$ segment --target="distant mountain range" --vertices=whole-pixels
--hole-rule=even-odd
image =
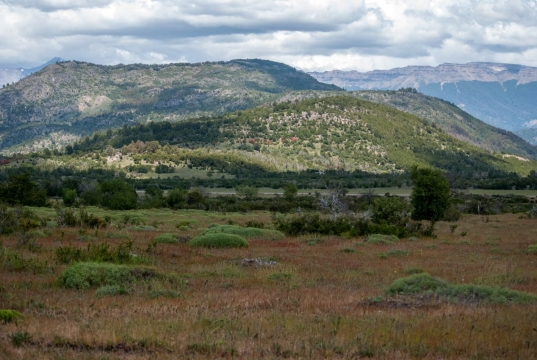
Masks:
[[[64,61],[62,58],[56,57],[41,65],[31,68],[27,69],[23,68],[8,68],[0,69],[0,86],[2,86],[16,82],[25,77],[42,69],[51,64]]]
[[[537,137],[533,128],[537,127],[537,68],[520,65],[476,62],[465,64],[443,64],[436,67],[422,66],[412,66],[387,70],[377,70],[368,72],[348,71],[342,71],[312,72],[311,75],[321,82],[337,85],[348,90],[396,90],[402,88],[414,88],[424,94],[440,98],[453,103],[475,117],[491,125],[514,132],[532,144],[537,144]]]

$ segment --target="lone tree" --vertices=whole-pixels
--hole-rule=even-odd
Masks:
[[[415,165],[411,170],[411,179],[414,184],[411,195],[411,201],[413,208],[412,215],[412,219],[417,220],[428,220],[434,223],[442,218],[449,205],[450,190],[450,186],[448,181],[440,170],[425,168],[419,168]]]

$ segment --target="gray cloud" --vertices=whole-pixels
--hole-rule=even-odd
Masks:
[[[522,63],[537,66],[537,28],[537,0],[457,0],[404,2],[391,0],[330,1],[310,0],[274,0],[270,1],[238,0],[194,0],[190,2],[162,0],[0,0],[0,10],[4,19],[0,26],[0,63],[3,67],[34,66],[55,56],[104,64],[137,62],[156,63],[183,61],[208,61],[258,57],[281,61],[306,70],[352,69],[365,70],[417,64],[434,65],[445,62],[489,61]]]

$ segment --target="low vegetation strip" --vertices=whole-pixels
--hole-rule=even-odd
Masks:
[[[421,273],[395,280],[386,290],[387,296],[402,295],[407,295],[430,294],[436,295],[439,299],[450,302],[461,303],[503,304],[510,304],[533,303],[537,303],[537,295],[527,293],[498,287],[483,286],[471,284],[451,284],[441,279],[435,278],[427,273]]]
[[[136,281],[158,277],[156,270],[150,267],[142,266],[136,266],[120,265],[108,263],[97,263],[90,262],[86,263],[78,263],[71,266],[61,274],[58,280],[59,286],[81,290],[106,285],[122,285],[132,283]]]
[[[253,227],[243,227],[232,225],[219,225],[210,228],[203,233],[206,234],[215,234],[222,233],[238,235],[244,238],[249,239],[275,240],[279,240],[285,237],[285,236],[282,232],[275,230],[255,228]]]
[[[220,248],[236,248],[249,247],[248,241],[239,235],[223,233],[209,233],[196,237],[189,241],[189,245],[192,247]]]

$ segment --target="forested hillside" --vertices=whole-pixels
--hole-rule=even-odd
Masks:
[[[340,89],[334,86],[320,83],[305,73],[283,64],[262,60],[234,60],[229,62],[190,64],[145,65],[140,64],[105,66],[73,61],[56,63],[15,83],[0,90],[0,150],[10,148],[19,151],[30,151],[45,147],[60,148],[80,136],[91,135],[94,131],[147,121],[175,121],[193,117],[218,115],[230,111],[245,109],[280,98],[285,92],[301,90],[314,91],[331,91]]]
[[[184,162],[205,158],[205,166],[224,167],[238,161],[254,163],[268,171],[297,171],[309,169],[339,169],[349,171],[358,170],[373,173],[395,173],[407,170],[413,165],[430,166],[460,172],[516,171],[527,174],[535,166],[535,162],[520,158],[486,151],[456,139],[445,133],[433,123],[387,106],[362,100],[349,96],[338,96],[325,98],[283,103],[230,113],[217,117],[184,121],[179,123],[162,122],[123,128],[109,133],[86,138],[67,150],[74,153],[99,152],[108,147],[108,152],[112,153],[119,148],[123,154],[140,154],[141,158],[151,162],[162,161]]]

